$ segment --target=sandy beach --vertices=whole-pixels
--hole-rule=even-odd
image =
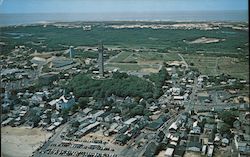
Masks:
[[[11,127],[7,126],[9,127],[2,127],[1,130],[1,157],[27,157],[32,155],[32,152],[36,150],[45,140],[49,138],[49,137],[53,134],[46,131],[42,131],[41,128],[33,128],[33,129],[22,127]]]

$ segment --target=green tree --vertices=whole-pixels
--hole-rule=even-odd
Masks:
[[[78,121],[74,121],[71,126],[77,128],[81,125],[80,124]]]
[[[86,108],[88,106],[89,98],[87,97],[80,97],[78,101],[79,103],[79,107],[82,109]]]
[[[235,111],[223,111],[225,112],[221,112],[219,115],[219,119],[220,118],[227,124],[231,127],[233,126],[233,122],[236,120],[236,116],[238,116],[238,113]]]
[[[225,123],[224,122],[219,130],[219,133],[222,134],[230,134],[231,133],[230,130],[230,125],[229,125]]]
[[[31,122],[33,122],[33,126],[36,127],[37,127],[39,122],[40,122],[41,118],[38,116],[34,115],[33,117],[32,115]]]

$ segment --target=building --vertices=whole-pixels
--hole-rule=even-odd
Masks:
[[[100,122],[96,122],[92,124],[90,124],[87,126],[83,128],[75,133],[75,136],[79,138],[87,134],[91,131],[96,128],[100,125]]]
[[[49,67],[54,68],[63,68],[67,66],[72,65],[74,63],[73,60],[65,57],[53,57],[49,60],[51,60]]]
[[[104,50],[102,42],[99,44],[98,52],[99,51],[98,65],[99,67],[99,75],[103,77],[104,75],[104,63],[103,54],[103,50]]]
[[[136,119],[138,118],[132,118],[128,119],[128,120],[124,122],[124,124],[129,125],[130,125],[138,120]]]
[[[212,157],[213,156],[214,146],[212,145],[211,144],[208,148],[207,156],[210,157]]]
[[[157,151],[157,146],[155,142],[153,142],[149,143],[150,144],[146,147],[145,151],[142,156],[145,157],[150,157],[155,156],[155,152]]]
[[[65,98],[64,94],[63,97],[62,95],[59,99],[53,100],[50,102],[48,103],[52,106],[56,105],[56,109],[58,110],[62,110],[69,109],[74,105],[75,105],[75,99],[73,95],[69,96],[71,97]]]
[[[70,46],[69,50],[68,51],[69,57],[72,58],[75,56],[75,52],[73,46]]]
[[[173,157],[174,152],[174,148],[167,148],[164,155],[166,156],[164,157]]]
[[[40,85],[51,85],[49,84],[53,83],[53,81],[57,80],[58,76],[59,73],[53,72],[49,72],[51,73],[47,73],[40,75],[38,81]]]
[[[10,102],[9,95],[8,91],[5,91],[3,101],[2,107],[2,111],[4,111],[8,112],[10,109]]]

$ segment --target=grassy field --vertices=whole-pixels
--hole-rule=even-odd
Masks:
[[[154,73],[159,71],[159,67],[163,64],[163,62],[173,61],[177,60],[181,60],[177,53],[162,53],[149,51],[147,48],[146,50],[138,52],[126,51],[124,51],[120,53],[111,59],[107,65],[107,67],[112,69],[117,68],[123,71],[132,71],[149,73],[153,72]]]
[[[110,62],[118,63],[127,62],[144,62],[150,61],[155,62],[159,61],[161,62],[165,61],[166,62],[168,61],[181,60],[177,53],[166,53],[152,52],[148,50],[145,50],[141,52],[138,52],[124,51],[114,57]]]
[[[1,34],[0,38],[1,42],[0,46],[1,54],[8,54],[18,45],[25,45],[32,52],[36,50],[39,52],[48,52],[58,50],[64,50],[68,49],[70,45],[77,47],[80,46],[97,46],[99,41],[102,40],[105,47],[121,48],[122,52],[109,60],[107,67],[117,67],[124,70],[132,70],[139,71],[145,68],[157,69],[157,67],[149,67],[153,64],[162,64],[162,62],[177,60],[181,60],[177,53],[181,53],[189,65],[192,63],[204,74],[213,75],[224,73],[237,77],[244,78],[248,78],[249,70],[248,68],[249,62],[246,58],[249,54],[249,50],[248,31],[234,29],[225,27],[214,30],[206,30],[192,29],[188,30],[182,29],[162,29],[140,28],[129,28],[121,29],[109,28],[105,27],[113,24],[108,22],[104,23],[92,22],[94,23],[87,23],[92,25],[92,31],[85,31],[81,28],[60,28],[53,25],[48,25],[44,28],[42,25],[7,27],[1,27]],[[191,44],[184,41],[193,41],[202,37],[219,39],[221,41],[207,44],[201,43],[195,43]],[[80,57],[87,57],[96,58],[98,54],[95,52],[80,52],[76,55]],[[125,22],[119,24],[127,24]],[[128,63],[126,64],[118,64],[120,63]],[[136,24],[136,22],[129,22],[132,23]]]
[[[76,47],[79,46],[96,46],[101,39],[103,41],[104,45],[126,47],[127,48],[153,48],[162,50],[163,52],[170,51],[191,52],[202,51],[206,52],[235,53],[242,53],[247,54],[248,50],[248,32],[241,30],[235,30],[231,28],[223,28],[216,30],[203,30],[193,29],[189,30],[181,29],[157,29],[143,28],[123,29],[105,28],[111,23],[92,23],[92,31],[85,31],[81,28],[61,28],[48,24],[46,28],[41,25],[9,27],[1,27],[1,42],[5,43],[1,45],[1,53],[7,53],[17,45],[23,45],[35,49],[39,52],[46,51],[61,50],[66,48],[71,45]],[[207,44],[189,44],[183,40],[191,41],[202,37],[224,39],[226,41]],[[31,43],[39,43],[35,45]],[[239,50],[236,48],[242,48]],[[224,33],[229,32],[231,33]]]
[[[132,54],[134,53],[130,51],[124,51],[122,52],[117,55],[112,59],[111,60],[110,62],[113,62],[120,63],[125,61],[127,57],[128,57]]]
[[[209,75],[217,75],[223,73],[228,74],[234,77],[245,79],[249,79],[249,62],[247,59],[241,60],[237,59],[239,58],[225,57],[217,57],[200,55],[188,54],[184,54],[183,56],[186,61],[189,65],[194,65],[192,66],[198,68],[201,73]]]
[[[121,64],[115,63],[111,63],[113,64],[108,64],[107,63],[106,68],[110,69],[114,69],[117,68],[121,71],[128,71],[143,72],[158,72],[160,65],[155,65],[157,64],[152,65],[151,63],[151,65],[147,64],[139,64],[127,63]]]

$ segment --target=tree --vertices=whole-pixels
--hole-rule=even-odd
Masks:
[[[219,115],[220,118],[227,124],[231,127],[233,126],[233,123],[236,119],[237,113],[234,111],[223,111],[225,112],[221,112]]]
[[[86,108],[88,105],[89,100],[88,97],[80,97],[78,101],[79,103],[79,107],[82,109]]]
[[[72,108],[71,110],[73,113],[77,111],[79,107],[79,104],[75,104]]]
[[[130,116],[133,117],[137,115],[143,115],[144,111],[144,107],[140,105],[137,105],[137,106],[131,109],[130,112]]]
[[[33,117],[32,115],[31,122],[33,122],[33,126],[36,127],[37,127],[39,122],[40,122],[41,118],[38,116],[34,115]]]
[[[230,125],[229,125],[225,123],[224,122],[219,130],[220,134],[230,134],[231,133],[230,130]]]
[[[77,128],[81,125],[80,124],[78,121],[74,121],[71,126]]]

